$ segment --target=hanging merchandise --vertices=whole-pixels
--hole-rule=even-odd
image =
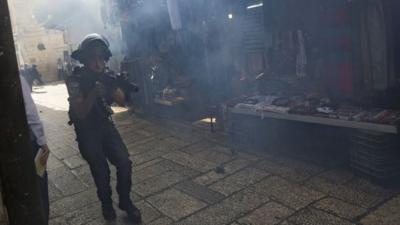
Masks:
[[[168,11],[170,19],[172,29],[174,30],[178,30],[182,28],[182,25],[181,18],[179,10],[178,1],[176,0],[167,0]]]
[[[373,88],[376,90],[385,90],[389,86],[389,82],[387,60],[387,48],[386,44],[387,36],[386,38],[385,19],[383,4],[381,1],[372,1],[372,0],[368,2],[368,23],[370,46],[372,68]]]
[[[348,3],[343,1],[324,1],[320,14],[321,17],[319,27],[320,27],[318,35],[321,41],[321,49],[323,53],[323,71],[324,77],[323,79],[327,90],[337,93],[344,96],[349,96],[353,93],[354,83],[354,72],[352,56],[353,56],[352,49],[352,35],[350,9]]]
[[[298,51],[296,59],[296,75],[299,77],[306,77],[306,71],[307,59],[305,45],[304,35],[302,31],[300,30],[297,31],[298,45]]]

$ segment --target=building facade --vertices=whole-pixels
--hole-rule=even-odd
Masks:
[[[38,70],[42,75],[43,82],[49,82],[58,80],[57,67],[57,61],[59,58],[63,59],[64,51],[68,51],[68,48],[65,42],[64,36],[64,32],[57,30],[53,30],[45,29],[42,25],[38,23],[34,15],[34,11],[37,4],[37,0],[28,1],[20,0],[9,0],[9,5],[12,19],[14,39],[16,46],[17,54],[20,65],[26,64],[29,65],[37,65]]]

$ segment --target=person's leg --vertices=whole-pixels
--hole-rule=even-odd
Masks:
[[[42,203],[43,210],[45,218],[46,224],[48,224],[49,214],[49,202],[48,185],[48,181],[47,172],[45,172],[43,176],[44,177],[37,176],[37,180],[39,188],[40,196]],[[40,146],[38,146],[36,142],[32,142],[33,150],[33,156],[35,157],[38,152],[40,148]]]
[[[48,184],[48,176],[46,171],[42,178],[38,176],[38,180],[41,192],[41,197],[43,205],[43,209],[45,214],[45,218],[48,225],[49,215],[49,201]]]
[[[97,188],[97,194],[102,204],[103,214],[104,218],[108,220],[112,220],[116,218],[115,212],[112,206],[112,193],[110,185],[110,172],[103,146],[101,140],[101,139],[96,131],[92,131],[89,133],[83,132],[78,135],[78,144],[80,152],[82,156],[88,163],[95,183]]]
[[[30,75],[28,79],[27,80],[27,81],[31,89],[32,92],[33,89],[33,83],[34,81],[32,77]]]
[[[41,75],[39,75],[38,74],[37,79],[40,85],[43,85],[44,83],[41,77]]]
[[[106,154],[110,162],[116,167],[117,171],[117,186],[116,188],[121,202],[128,201],[130,200],[131,183],[132,168],[132,164],[129,158],[129,155],[126,147],[123,141],[115,127],[110,127],[112,128],[108,129],[107,138],[104,138],[104,145],[106,149]]]
[[[104,144],[107,152],[107,156],[110,161],[117,169],[117,186],[116,188],[119,195],[119,207],[128,213],[129,218],[135,222],[141,222],[141,215],[139,210],[135,207],[130,198],[131,187],[132,185],[131,179],[132,171],[132,163],[129,157],[128,151],[119,133],[115,127],[111,126],[109,130],[108,128],[107,138],[104,138]]]
[[[62,70],[58,69],[58,76],[59,80],[62,80]]]
[[[62,70],[62,80],[65,80],[66,76],[66,71],[64,70]]]

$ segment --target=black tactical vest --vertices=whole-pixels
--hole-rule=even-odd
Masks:
[[[69,108],[70,124],[74,123],[75,128],[82,129],[94,129],[102,124],[111,122],[111,116],[113,112],[111,108],[112,98],[110,97],[97,97],[96,101],[93,106],[91,110],[88,114],[85,119],[79,119],[71,108],[71,104]],[[100,76],[92,73],[84,68],[76,68],[71,76],[67,80],[66,82],[70,93],[70,98],[74,98],[71,95],[75,94],[70,91],[72,85],[74,89],[75,88],[74,92],[77,91],[79,95],[85,97],[95,88],[97,80],[99,81]]]

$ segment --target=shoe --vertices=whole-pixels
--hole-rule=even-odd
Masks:
[[[111,221],[116,219],[116,213],[112,205],[113,204],[102,204],[102,213],[105,220]]]
[[[124,211],[128,214],[128,218],[132,223],[136,224],[140,224],[142,223],[142,219],[140,211],[136,206],[131,203],[121,204],[120,202],[119,207],[120,209]]]

